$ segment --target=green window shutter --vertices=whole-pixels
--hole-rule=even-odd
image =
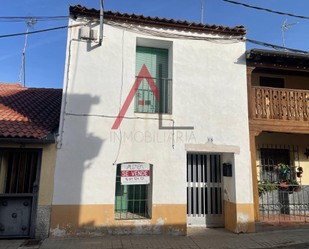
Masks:
[[[163,79],[168,79],[168,50],[166,49],[151,48],[145,47],[136,47],[136,70],[135,74],[138,76],[144,64],[145,64],[150,74],[160,91],[160,105],[158,104],[148,83],[146,79],[143,79],[141,83],[135,96],[135,112],[143,112],[158,113],[160,107],[160,112],[167,113],[167,95],[168,89],[167,85],[168,81]],[[144,105],[139,105],[138,102],[140,101],[144,101]]]

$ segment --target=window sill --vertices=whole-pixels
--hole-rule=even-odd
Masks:
[[[145,216],[147,215],[138,214],[129,212],[127,213],[119,213],[115,212],[114,215],[114,220],[149,220],[151,219],[149,215]]]
[[[159,117],[159,113],[141,112],[134,112],[134,116],[141,116],[141,117],[149,115],[154,116],[155,116]],[[172,113],[161,113],[162,116],[168,116],[172,117]]]

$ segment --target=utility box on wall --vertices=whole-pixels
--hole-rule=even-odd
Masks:
[[[223,166],[223,176],[226,177],[232,177],[232,164],[228,163],[224,163]]]

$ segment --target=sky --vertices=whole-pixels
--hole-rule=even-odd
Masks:
[[[309,45],[308,41],[309,35],[306,31],[309,27],[309,20],[274,14],[259,10],[252,9],[218,0],[204,0],[204,23],[227,26],[244,25],[247,30],[247,38],[282,46],[281,26],[287,18],[287,23],[300,23],[290,27],[285,34],[285,43],[286,47],[309,51]],[[63,81],[66,47],[67,29],[28,35],[26,54],[26,87],[54,88],[62,88]],[[122,13],[139,14],[170,18],[197,22],[201,22],[201,0],[104,0],[105,10],[118,11]],[[100,0],[16,0],[12,1],[1,1],[0,17],[27,16],[62,16],[69,15],[69,5],[79,4],[91,8],[99,9]],[[9,83],[18,83],[19,73],[22,58],[25,36],[0,38],[0,82]],[[298,15],[309,16],[309,0],[304,0],[293,1],[289,0],[237,0],[244,3]],[[0,35],[25,32],[27,23],[23,22],[12,23],[6,22],[0,22]],[[54,21],[54,20],[38,22],[35,26],[30,27],[29,31],[39,30],[67,25],[69,20]],[[254,44],[247,43],[247,49],[262,48]]]

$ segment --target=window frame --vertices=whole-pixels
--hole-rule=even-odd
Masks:
[[[116,165],[115,191],[114,208],[114,220],[146,220],[152,218],[152,195],[153,197],[152,191],[153,187],[152,186],[152,164],[150,164],[150,184],[126,185],[121,185],[121,174],[120,176],[121,168],[121,163]],[[139,212],[137,215],[134,211],[134,206],[135,202],[141,203],[143,200],[145,203],[145,214],[143,217],[141,214],[141,210],[139,207]],[[145,190],[146,197],[145,199],[139,198],[135,199],[137,188],[140,188],[140,198],[142,192],[142,186],[145,186],[146,192]],[[117,212],[117,208],[118,202],[117,197],[120,196],[116,194],[119,190],[119,186],[120,188],[121,198],[120,203],[121,201],[121,211]],[[122,200],[123,193],[122,189],[126,189],[127,193],[127,199]],[[133,212],[129,212],[129,202],[133,202]],[[126,201],[125,209],[122,209],[123,201]],[[133,196],[133,200],[129,199],[131,194]],[[122,217],[123,212],[126,216]],[[134,193],[130,193],[133,189]],[[122,211],[126,209],[126,212]],[[120,214],[118,218],[118,213]]]
[[[173,50],[173,41],[168,40],[152,39],[141,37],[136,37],[135,52],[135,65],[134,63],[135,71],[135,76],[134,80],[136,80],[136,63],[137,65],[136,58],[136,49],[137,47],[141,47],[159,49],[166,49],[168,52],[168,69],[167,78],[162,77],[162,79],[167,80],[168,80],[167,86],[168,85],[167,95],[166,100],[167,98],[167,104],[166,111],[163,112],[159,110],[155,112],[145,111],[139,111],[136,107],[136,95],[135,93],[134,100],[134,113],[137,114],[154,114],[159,115],[157,114],[168,115],[172,115],[173,105]],[[158,110],[159,109],[161,104],[159,102],[159,106]]]

